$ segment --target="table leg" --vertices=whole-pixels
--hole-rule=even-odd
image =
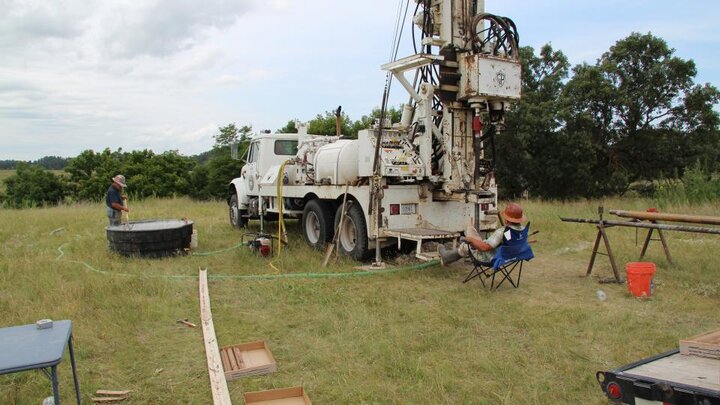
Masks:
[[[59,391],[57,375],[57,366],[52,366],[51,369],[51,378],[54,400],[54,405],[59,405],[60,403]]]
[[[72,368],[74,384],[76,395],[77,405],[81,405],[81,396],[79,388],[79,384],[77,376],[76,365],[74,356],[73,339],[72,335],[70,335],[68,343],[69,343],[69,347],[70,359]]]

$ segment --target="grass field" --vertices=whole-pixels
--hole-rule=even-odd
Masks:
[[[714,253],[720,246],[720,237],[668,232],[670,248],[677,266],[666,264],[659,244],[651,245],[648,260],[658,263],[655,296],[647,301],[631,298],[623,285],[602,284],[584,276],[595,233],[593,225],[560,223],[558,216],[596,217],[597,202],[559,203],[528,202],[523,204],[537,234],[536,258],[526,266],[521,287],[488,293],[477,283],[462,284],[468,266],[438,267],[362,276],[259,279],[215,278],[209,286],[215,328],[220,346],[266,339],[277,361],[279,369],[273,374],[236,380],[228,383],[234,403],[242,403],[242,392],[303,385],[315,404],[389,403],[558,404],[570,403],[607,404],[595,380],[594,373],[677,347],[679,339],[720,327],[720,273]],[[122,258],[107,252],[104,209],[98,204],[36,209],[0,211],[0,326],[26,324],[44,318],[73,320],[76,354],[84,402],[98,389],[130,389],[132,404],[209,404],[211,397],[201,329],[176,324],[182,317],[199,324],[197,268],[207,268],[211,277],[278,273],[264,260],[241,248],[212,255],[155,260]],[[238,244],[241,233],[227,225],[225,204],[178,199],[131,202],[131,219],[191,217],[199,232],[200,252],[213,252]],[[355,263],[343,260],[327,269],[320,266],[322,255],[305,247],[295,225],[291,223],[291,244],[274,263],[281,273],[353,272]],[[38,404],[51,393],[49,381],[39,372],[0,375],[0,404]],[[634,229],[610,229],[609,234],[621,266],[639,254]],[[74,398],[68,360],[60,364],[61,392],[64,402]],[[606,208],[645,209],[650,203],[637,200],[606,200]],[[670,208],[666,211],[711,215],[718,212],[718,206]],[[593,275],[606,277],[612,274],[606,258],[600,256]],[[598,288],[607,293],[605,302],[596,298]]]

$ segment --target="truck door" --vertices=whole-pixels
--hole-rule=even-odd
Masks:
[[[251,143],[250,146],[247,163],[244,170],[243,175],[245,185],[248,195],[256,195],[258,191],[259,183],[258,162],[260,145],[260,141],[256,140]]]

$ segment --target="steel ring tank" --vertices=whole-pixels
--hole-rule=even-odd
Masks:
[[[135,256],[155,258],[172,256],[186,253],[190,246],[193,229],[193,222],[189,220],[154,220],[132,221],[126,224],[105,227],[110,250],[124,256]]]

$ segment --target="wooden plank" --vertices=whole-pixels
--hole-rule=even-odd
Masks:
[[[226,350],[225,353],[227,354],[230,364],[230,368],[231,370],[235,370],[239,368],[238,366],[236,354],[231,350]]]
[[[648,377],[661,380],[695,386],[711,390],[720,390],[720,361],[711,359],[693,356],[688,356],[677,353],[676,354],[653,361],[625,371],[622,373],[640,377]]]
[[[101,396],[120,396],[127,395],[131,392],[128,390],[97,390],[94,395]]]
[[[126,396],[114,396],[112,397],[91,397],[91,401],[95,403],[108,403],[119,402],[127,400],[129,398]]]
[[[214,328],[214,324],[212,318],[207,281],[207,270],[202,268],[199,272],[199,289],[201,320],[202,329],[205,342],[205,348],[210,381],[213,400],[214,405],[231,405],[230,395],[224,373]]]
[[[223,368],[226,372],[231,368],[230,363],[227,352],[221,349],[220,353],[221,355],[221,360],[223,367]]]

